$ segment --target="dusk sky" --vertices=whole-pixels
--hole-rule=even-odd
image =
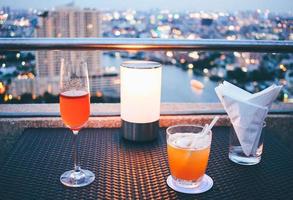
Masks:
[[[167,9],[177,11],[194,10],[217,11],[228,11],[249,10],[262,9],[260,10],[268,9],[272,11],[279,12],[293,12],[293,0],[86,0],[74,0],[75,4],[80,7],[87,7],[101,9],[128,9],[128,8],[140,10],[146,10],[156,8],[163,9]],[[53,7],[71,2],[70,0],[52,0],[48,1],[36,0],[1,0],[0,6],[9,6],[12,8],[38,8],[49,9]]]

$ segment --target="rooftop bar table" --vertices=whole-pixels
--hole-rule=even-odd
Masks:
[[[165,136],[165,129],[161,129],[158,139],[149,143],[132,143],[121,138],[119,129],[85,129],[80,132],[79,148],[81,165],[84,169],[89,169],[95,173],[96,179],[91,185],[81,188],[68,188],[62,185],[59,180],[61,174],[66,170],[72,169],[72,155],[73,149],[71,143],[72,135],[69,130],[60,128],[41,128],[25,129],[0,168],[0,199],[19,199],[23,200],[28,199],[288,199],[293,198],[293,149],[287,146],[273,133],[268,130],[265,135],[264,144],[264,151],[261,163],[254,166],[243,166],[235,164],[228,159],[228,145],[229,127],[216,127],[214,131],[210,156],[207,173],[214,181],[214,185],[211,190],[203,194],[193,195],[184,194],[176,192],[167,186],[166,181],[167,177],[170,173],[168,165]]]

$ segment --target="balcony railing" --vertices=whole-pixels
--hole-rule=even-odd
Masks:
[[[193,40],[179,39],[153,39],[131,38],[0,38],[0,50],[10,50],[14,51],[19,50],[143,50],[141,51],[154,50],[191,51],[191,50],[196,51],[228,51],[251,52],[293,53],[293,41],[283,40],[284,41],[261,40],[229,40],[207,39]]]
[[[233,40],[203,39],[199,40],[173,39],[153,39],[131,38],[0,38],[0,50],[16,51],[23,50],[117,50],[121,51],[132,50],[139,50],[143,51],[154,50],[158,51],[162,50],[181,51],[227,51],[250,52],[279,53],[293,53],[293,41],[283,40],[284,41],[260,40]],[[204,115],[225,114],[225,112],[220,104],[204,104],[180,104],[176,103],[174,104],[163,104],[162,115]],[[28,111],[26,112],[21,105],[0,105],[2,112],[0,112],[0,117],[54,117],[59,116],[58,107],[55,103],[52,108],[48,110],[46,105],[37,105],[31,104],[30,106],[26,107]],[[90,116],[117,116],[120,112],[118,103],[114,107],[110,104],[105,104],[101,107],[95,105],[95,110]],[[274,105],[269,114],[292,114],[293,110],[293,104],[280,104]]]

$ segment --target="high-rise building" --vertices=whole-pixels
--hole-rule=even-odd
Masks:
[[[56,37],[60,38],[81,37],[100,37],[101,17],[100,13],[96,10],[92,9],[81,9],[71,6],[66,6],[64,7],[59,7],[52,11],[46,12],[40,16],[39,21],[39,27],[36,32],[36,37]],[[60,68],[60,62],[61,58],[69,60],[75,64],[80,58],[86,61],[88,65],[89,75],[93,76],[101,74],[101,56],[100,52],[94,51],[38,51],[36,54],[36,73],[37,77],[42,77],[53,78],[59,76]]]

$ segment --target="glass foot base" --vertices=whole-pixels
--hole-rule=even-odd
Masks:
[[[91,171],[87,170],[82,170],[81,168],[81,170],[77,172],[73,170],[67,171],[61,175],[60,180],[63,185],[70,187],[81,187],[86,186],[90,184],[95,180],[95,176]]]
[[[178,186],[174,184],[174,181],[171,175],[167,177],[167,185],[174,190],[178,192],[189,194],[198,194],[203,193],[211,189],[213,185],[213,181],[211,177],[205,174],[197,187],[192,188],[188,188],[178,187]]]
[[[260,155],[259,157],[252,157],[254,156],[249,157],[235,154],[231,153],[229,153],[229,158],[232,162],[242,165],[254,165],[258,164],[261,160],[261,159]]]

